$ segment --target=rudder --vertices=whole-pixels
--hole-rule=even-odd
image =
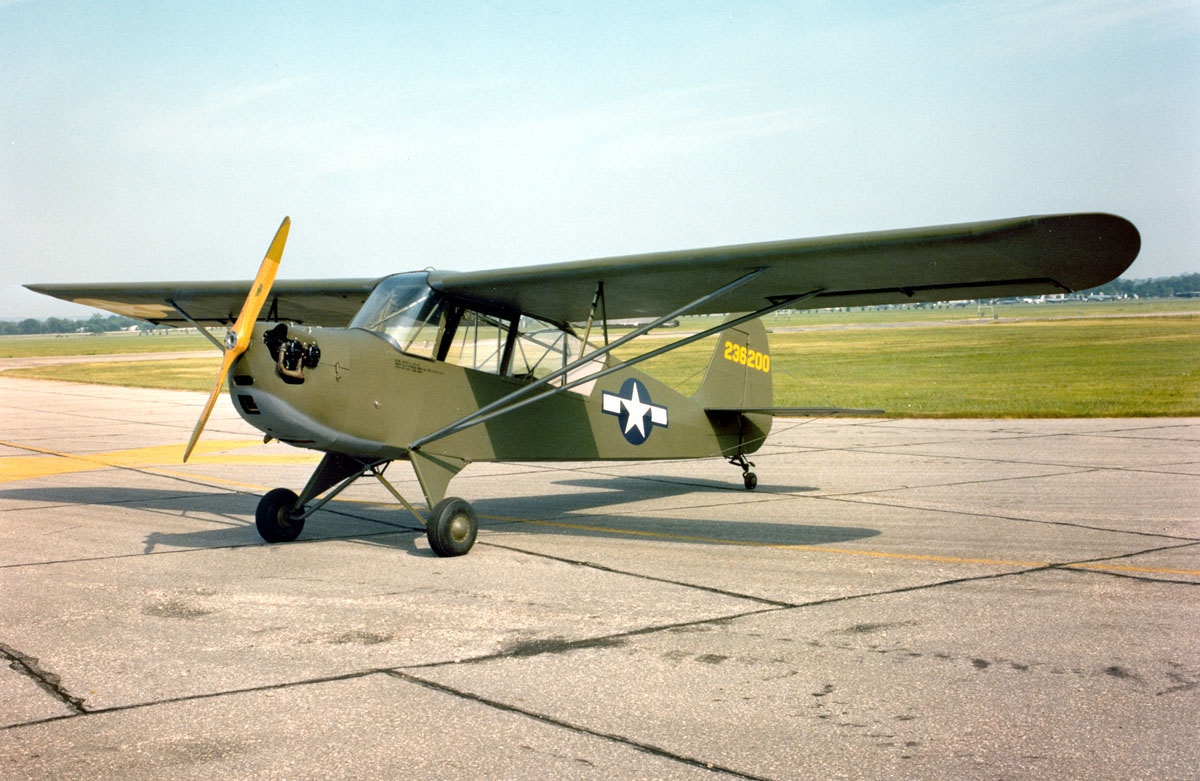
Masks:
[[[770,408],[773,402],[770,357],[766,330],[760,319],[753,319],[721,331],[700,386],[692,397],[706,410],[720,410],[720,413],[709,412],[710,419],[719,432],[732,442],[726,449],[741,452],[752,452],[758,449],[771,427],[772,415],[757,413],[739,413],[735,410]]]
[[[703,379],[693,398],[707,408],[733,409],[770,407],[773,401],[769,349],[766,331],[760,319],[754,319],[726,329],[720,334]]]

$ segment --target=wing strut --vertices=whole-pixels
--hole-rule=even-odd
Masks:
[[[167,299],[166,302],[190,324],[216,346],[218,350],[224,352],[226,346],[214,337],[210,332],[193,319],[172,299]]]
[[[584,345],[588,343],[598,306],[602,311],[602,319],[604,339],[605,346],[608,342],[608,333],[607,326],[606,307],[604,301],[604,285],[603,281],[599,281],[597,287],[591,306],[583,340]]]
[[[556,378],[633,338],[641,335],[703,301],[697,301],[654,322],[639,328],[604,348],[597,349],[561,370],[533,384],[507,395],[471,414],[415,441],[408,447],[415,451],[428,442],[437,440],[583,384],[595,380],[740,324],[819,295],[823,290],[818,289],[809,292],[776,299],[768,306],[697,333],[677,340],[665,346],[571,381],[547,392],[516,402],[516,397],[528,395],[531,390],[543,387]],[[757,271],[734,282],[746,281]],[[719,295],[723,290],[709,295]]]

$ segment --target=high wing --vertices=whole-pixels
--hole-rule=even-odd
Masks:
[[[186,282],[83,284],[46,284],[26,285],[27,289],[65,300],[110,311],[120,315],[169,326],[191,326],[180,310],[197,323],[207,326],[231,324],[236,320],[251,284],[248,280],[219,282]],[[287,321],[305,325],[344,327],[350,322],[379,280],[370,279],[295,280],[276,281],[258,319],[276,321]]]
[[[606,318],[656,318],[697,300],[689,314],[757,311],[795,298],[794,309],[1064,293],[1095,287],[1116,277],[1132,263],[1141,247],[1139,233],[1127,219],[1107,214],[1073,214],[1024,218],[637,255],[474,272],[432,271],[428,282],[439,291],[508,311],[528,313],[558,323],[587,320],[600,289]],[[159,324],[178,326],[228,324],[236,320],[249,285],[248,281],[26,285],[36,292]],[[346,326],[380,280],[372,279],[295,280],[277,282],[258,319],[334,327]],[[728,293],[712,294],[742,278]]]
[[[1139,233],[1127,219],[1107,214],[1073,214],[1024,218],[639,255],[477,272],[432,271],[429,281],[436,290],[559,322],[586,320],[599,285],[603,283],[604,311],[609,319],[660,316],[754,271],[762,271],[735,289],[690,309],[690,314],[753,311],[794,296],[813,294],[795,308],[816,308],[1065,293],[1095,287],[1116,277],[1132,263],[1141,247]]]

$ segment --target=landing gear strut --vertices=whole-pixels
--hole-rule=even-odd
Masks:
[[[744,454],[738,452],[737,456],[729,459],[729,464],[741,467],[743,471],[743,479],[744,485],[747,490],[753,490],[757,485],[757,475],[750,469],[755,465],[746,459]]]
[[[271,543],[293,541],[300,535],[306,519],[355,481],[364,476],[373,476],[425,527],[431,548],[441,557],[466,555],[475,542],[478,528],[477,515],[469,503],[459,498],[445,498],[434,506],[427,520],[384,478],[383,473],[390,461],[383,459],[371,460],[328,452],[299,496],[290,490],[283,488],[274,489],[261,498],[256,513],[256,526],[261,537]]]

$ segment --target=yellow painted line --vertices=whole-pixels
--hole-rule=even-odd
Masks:
[[[642,530],[631,530],[589,525],[496,516],[480,516],[488,519],[618,535],[699,543],[805,551],[901,560],[909,560],[1004,567],[1022,567],[1033,568],[1055,566],[1066,568],[1105,571],[1124,571],[1144,573],[1200,576],[1200,571],[1152,568],[1096,563],[1089,563],[1054,565],[1050,562],[1017,561],[898,553],[856,549],[725,539]]]
[[[93,454],[75,454],[1,441],[0,445],[37,452],[32,456],[13,456],[0,458],[0,483],[50,476],[121,467],[145,468],[182,462],[184,444],[144,447]],[[317,464],[320,454],[297,453],[293,454],[239,454],[227,452],[262,445],[260,440],[204,441],[197,448],[189,464],[248,465],[277,464]]]

